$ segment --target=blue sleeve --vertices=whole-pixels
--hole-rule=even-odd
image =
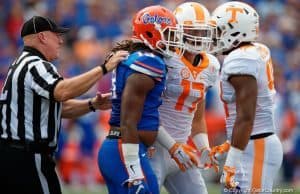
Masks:
[[[130,55],[127,60],[122,63],[122,64],[127,66],[131,69],[137,72],[145,74],[153,78],[158,81],[161,81],[164,76],[165,76],[166,72],[165,62],[158,56],[153,54],[154,53],[139,52],[135,52]]]

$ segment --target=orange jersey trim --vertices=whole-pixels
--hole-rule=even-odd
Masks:
[[[191,72],[194,79],[196,79],[196,78],[200,72],[201,72],[208,67],[209,63],[209,60],[207,56],[204,52],[201,52],[200,54],[202,57],[201,63],[197,66],[193,66],[189,60],[188,60],[183,56],[182,55],[181,60],[190,71]]]

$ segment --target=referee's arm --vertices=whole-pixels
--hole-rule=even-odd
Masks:
[[[62,117],[65,118],[76,118],[81,116],[89,112],[98,110],[106,110],[111,108],[112,104],[110,99],[111,97],[111,93],[107,93],[101,94],[103,93],[98,92],[95,97],[88,99],[73,99],[63,102],[62,111]]]
[[[62,112],[62,118],[76,118],[81,116],[91,111],[88,105],[88,103],[89,99],[70,99],[72,100],[68,100],[64,102],[63,101]]]
[[[72,78],[65,79],[58,82],[54,89],[54,100],[62,102],[77,97],[85,93],[104,75],[103,68],[95,67],[89,71],[80,75],[76,76]],[[111,57],[107,62],[105,65],[106,69],[110,71],[115,68],[118,64],[128,56],[128,52],[126,51],[119,51]]]

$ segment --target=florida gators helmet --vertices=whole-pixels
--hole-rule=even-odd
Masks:
[[[166,56],[171,56],[175,53],[175,49],[180,50],[183,48],[182,37],[182,30],[177,26],[177,22],[175,16],[171,11],[164,7],[159,5],[154,5],[156,6],[151,6],[144,8],[136,13],[135,17],[134,17],[132,22],[133,28],[133,38],[140,40],[153,50],[155,50]]]

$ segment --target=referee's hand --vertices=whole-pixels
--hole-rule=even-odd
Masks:
[[[127,51],[122,50],[118,51],[114,53],[113,52],[109,55],[107,56],[105,61],[103,65],[105,65],[105,67],[107,70],[109,72],[116,68],[117,65],[123,60],[127,59],[127,58],[129,54],[129,52]]]
[[[105,110],[110,109],[112,106],[111,100],[110,99],[112,94],[110,93],[106,93],[102,94],[101,92],[97,92],[96,96],[93,99],[92,97],[91,103],[92,101],[92,106],[96,109]]]

